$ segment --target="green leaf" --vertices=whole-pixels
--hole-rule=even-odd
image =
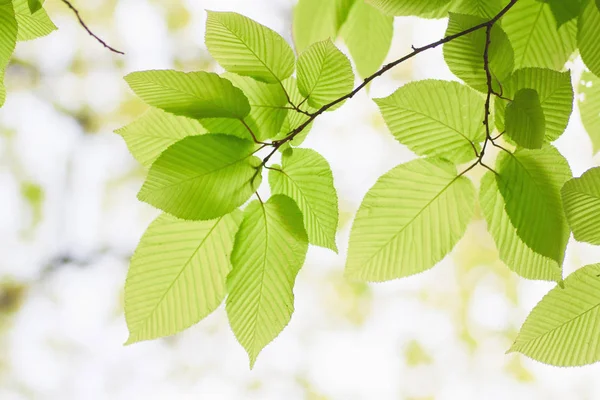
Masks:
[[[399,16],[425,16],[447,5],[452,0],[366,0],[366,2],[381,10],[384,14]]]
[[[304,224],[308,235],[309,243],[330,249],[337,252],[335,238],[338,225],[338,199],[336,190],[333,183],[333,177],[328,161],[315,151],[308,149],[287,149],[282,156],[282,167],[274,167],[269,173],[269,182],[273,194],[282,194],[288,196],[294,200],[302,212]]]
[[[568,221],[576,240],[589,243],[596,245],[600,245],[600,168],[592,168],[583,174],[580,178],[572,179],[565,184],[561,191],[564,209]]]
[[[456,13],[477,16],[489,19],[495,17],[504,7],[504,0],[460,0],[452,4],[451,11]]]
[[[584,71],[581,77],[578,89],[578,102],[581,119],[586,130],[592,141],[594,154],[600,150],[600,78],[588,71]]]
[[[384,281],[409,276],[431,268],[448,254],[464,234],[473,214],[475,197],[475,190],[469,179],[456,173],[456,167],[448,161],[434,158],[416,160],[398,166],[382,176],[366,195],[356,216],[351,232],[346,269],[346,275],[352,279],[368,281]]]
[[[294,70],[295,57],[293,51],[287,42],[278,34],[269,28],[239,14],[231,12],[218,12],[208,11],[205,41],[207,48],[214,58],[225,70],[245,76],[250,76],[258,80],[269,83],[280,82],[291,76]]]
[[[588,1],[586,5],[582,8],[581,14],[578,20],[578,28],[577,41],[582,59],[591,72],[600,78],[600,29],[597,28],[600,26],[600,10],[593,1]]]
[[[484,105],[485,101],[477,92],[466,86],[456,82],[426,80],[406,84],[389,97],[375,100],[379,107],[388,127],[396,139],[418,155],[426,155],[437,156],[459,163],[474,159],[476,155],[474,150],[485,137],[485,126],[481,123],[484,119]]]
[[[150,108],[144,115],[132,123],[114,132],[123,137],[132,155],[143,165],[149,167],[160,155],[165,150],[170,146],[182,139],[188,136],[199,135],[208,132],[198,121],[184,117],[176,116],[158,109]]]
[[[541,105],[538,93],[533,89],[521,89],[516,93],[513,101],[509,103],[506,109],[506,134],[515,141],[518,145],[526,148],[535,149],[541,148],[544,142],[546,125],[544,112]]]
[[[565,279],[564,286],[558,285],[553,289],[540,301],[527,318],[515,342],[508,352],[519,352],[531,358],[544,363],[557,366],[579,366],[594,363],[600,360],[600,336],[598,332],[598,322],[600,318],[600,264],[586,266],[576,271]]]
[[[138,195],[139,199],[177,217],[188,220],[209,220],[228,214],[248,200],[261,183],[261,174],[256,168],[261,164],[261,160],[252,155],[255,146],[252,142],[227,135],[213,134],[186,137],[170,147],[159,156],[149,171],[148,177]]]
[[[299,56],[297,67],[297,80],[299,91],[312,107],[319,108],[351,92],[354,86],[354,75],[350,61],[329,39],[325,41],[316,43],[312,45]]]
[[[46,36],[56,30],[58,29],[51,20],[45,10],[41,8],[34,12],[31,11],[29,7],[28,0],[13,0],[15,14],[18,25],[18,41],[27,41]]]
[[[132,258],[125,287],[125,315],[130,334],[127,344],[172,335],[182,331],[195,324],[210,314],[221,304],[226,294],[226,278],[231,269],[230,255],[233,248],[234,238],[242,219],[242,212],[237,211],[212,221],[184,221],[163,213],[149,226]]]
[[[513,154],[502,152],[498,158],[496,166],[498,188],[505,202],[505,209],[517,233],[523,242],[533,251],[562,265],[565,251],[570,233],[563,210],[560,191],[565,182],[573,177],[567,161],[554,147],[547,145],[538,150],[519,149]]]
[[[247,351],[252,369],[259,352],[282,331],[289,322],[294,309],[294,298],[293,289],[296,277],[305,260],[308,247],[307,235],[303,227],[302,214],[293,200],[286,196],[276,194],[265,205],[257,201],[250,204],[245,211],[244,219],[235,240],[234,249],[231,258],[233,269],[227,280],[229,295],[226,302],[226,308],[232,330],[240,343]]]
[[[524,278],[536,280],[558,281],[562,280],[562,270],[561,263],[540,254],[531,249],[519,236],[506,211],[506,203],[498,187],[498,182],[494,173],[488,171],[482,179],[479,200],[483,214],[487,223],[488,230],[496,244],[499,254],[499,258],[513,271]]]
[[[552,142],[559,138],[565,130],[569,121],[573,108],[573,91],[570,72],[561,72],[538,68],[526,68],[514,72],[512,77],[503,83],[503,96],[507,98],[514,98],[517,92],[523,89],[533,89],[538,93],[541,106],[544,112],[546,127],[545,141]],[[496,125],[500,131],[505,131],[504,120],[506,101],[498,99],[495,102]]]
[[[544,0],[544,2],[549,4],[550,8],[559,28],[560,27],[567,22],[576,18],[579,16],[582,5],[581,4],[581,0],[571,0],[567,1],[563,0]]]
[[[282,139],[288,136],[293,131],[305,123],[310,117],[302,113],[290,109],[279,132],[275,139]],[[283,85],[291,100],[296,105],[301,104],[299,108],[304,111],[311,113],[317,111],[305,102],[303,97],[299,90],[295,78],[291,77],[284,81]],[[312,125],[312,121],[305,129],[290,142],[294,146],[300,146],[310,132]]]
[[[549,5],[535,0],[519,0],[502,20],[502,25],[512,44],[515,57],[515,68],[534,67],[548,68],[558,70],[562,70],[564,66],[577,47],[576,38],[576,22],[572,21],[563,25],[559,28]]]
[[[10,58],[15,48],[17,37],[17,24],[12,3],[8,0],[0,0],[0,106],[4,105],[6,94],[4,83],[3,84],[5,70],[10,60]]]
[[[216,73],[200,72],[187,73],[171,70],[154,70],[150,71],[134,72],[124,77],[133,91],[144,101],[148,104],[174,114],[194,118],[215,118],[219,117],[241,119],[250,113],[250,105],[245,95],[228,80],[220,77]]]
[[[346,44],[355,64],[359,75],[363,78],[365,78],[376,72],[382,65],[390,49],[393,36],[393,17],[384,15],[376,9],[360,0],[357,0],[352,8],[346,22],[341,29],[340,33]]]
[[[43,4],[43,0],[28,0],[28,4],[30,11],[32,14],[41,9]]]
[[[446,43],[443,49],[444,58],[450,70],[467,84],[480,91],[487,92],[487,77],[484,65],[484,54],[486,39],[486,29],[480,29],[476,31]],[[494,88],[500,91],[499,82],[503,82],[513,71],[514,61],[513,52],[510,41],[504,31],[496,24],[493,28],[491,34],[491,43],[489,47],[489,64],[493,79]],[[446,36],[450,36],[464,31],[487,21],[487,19],[469,15],[450,13],[450,17]]]

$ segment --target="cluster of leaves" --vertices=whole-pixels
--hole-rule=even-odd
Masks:
[[[43,0],[0,0],[0,107],[4,104],[6,97],[6,90],[3,82],[6,68],[15,49],[17,42],[31,40],[45,36],[57,29],[48,16],[43,7]]]
[[[125,78],[130,86],[151,108],[140,119],[116,132],[123,136],[134,156],[150,170],[138,198],[165,212],[150,225],[132,259],[125,289],[125,309],[131,343],[174,334],[204,319],[226,299],[226,311],[234,334],[249,354],[252,366],[261,350],[278,335],[289,322],[294,308],[293,284],[310,244],[335,250],[339,206],[328,161],[312,149],[299,148],[316,117],[333,110],[387,70],[428,49],[443,45],[444,61],[461,82],[429,80],[408,83],[386,98],[374,99],[393,137],[422,158],[397,166],[379,178],[363,200],[352,227],[346,266],[347,278],[373,282],[402,278],[428,270],[450,253],[465,232],[478,203],[504,264],[524,278],[558,282],[556,287],[532,311],[511,350],[553,365],[582,365],[600,360],[600,264],[584,267],[563,280],[562,265],[571,231],[577,240],[600,245],[600,169],[593,169],[575,180],[567,161],[552,144],[564,133],[573,111],[574,93],[571,74],[564,66],[578,50],[588,69],[583,89],[582,118],[588,128],[600,130],[600,9],[597,1],[521,0],[300,0],[294,14],[294,37],[298,58],[286,40],[270,29],[235,12],[208,12],[205,45],[226,73],[159,71],[134,72]],[[393,35],[393,16],[411,16],[430,18],[449,17],[446,36],[382,67]],[[339,36],[344,40],[363,82],[353,90],[355,78],[351,61],[333,43]],[[467,173],[477,167],[487,168],[478,192]],[[266,169],[272,196],[266,202],[257,195]],[[277,151],[282,153],[281,166],[268,163]],[[490,159],[492,146],[500,152],[492,166]],[[258,199],[246,204],[256,192]]]

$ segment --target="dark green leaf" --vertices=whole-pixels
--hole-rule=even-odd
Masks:
[[[535,149],[541,148],[544,142],[545,134],[545,118],[538,93],[533,89],[521,89],[516,93],[513,101],[509,103],[506,109],[505,123],[506,127],[506,134],[515,141],[518,145],[526,148]]]

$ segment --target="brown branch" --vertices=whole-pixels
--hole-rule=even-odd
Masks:
[[[70,1],[66,0],[62,0],[63,3],[73,11],[77,18],[80,24],[86,31],[92,37],[106,48],[115,53],[123,55],[126,54],[112,47],[91,31],[81,17],[78,9],[74,7]]]

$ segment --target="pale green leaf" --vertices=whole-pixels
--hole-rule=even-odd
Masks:
[[[515,68],[533,67],[548,68],[558,70],[562,70],[564,66],[577,47],[576,38],[576,20],[564,24],[559,28],[549,5],[536,0],[519,0],[502,20],[502,25],[512,44],[515,56]]]
[[[131,260],[125,287],[125,315],[130,334],[127,344],[172,335],[184,330],[200,321],[215,310],[226,297],[226,280],[231,268],[230,256],[233,248],[234,238],[242,219],[242,213],[237,210],[216,220],[204,221],[184,221],[163,213],[149,227],[143,236]]]
[[[581,77],[578,89],[578,102],[581,119],[586,130],[592,141],[594,154],[600,150],[600,78],[588,71],[584,71]]]
[[[558,285],[547,294],[536,306],[527,318],[515,342],[508,352],[519,352],[531,358],[544,363],[557,366],[578,366],[595,363],[600,360],[600,299],[600,264],[586,266],[578,270],[566,278],[563,285]]]
[[[376,9],[360,0],[357,0],[351,9],[346,22],[341,29],[340,33],[346,44],[356,66],[358,73],[362,78],[366,78],[378,70],[385,60],[391,46],[393,35],[393,17],[384,15]]]
[[[346,56],[329,39],[325,41],[316,43],[312,45],[300,55],[297,65],[297,80],[299,91],[312,107],[319,108],[347,94],[352,91],[354,84],[354,75],[350,62]]]
[[[468,161],[476,157],[475,148],[485,139],[484,112],[484,98],[472,89],[457,82],[430,80],[407,83],[389,97],[375,100],[379,107],[388,127],[397,140],[419,155],[426,155],[437,156],[459,163]]]
[[[484,65],[484,53],[486,45],[486,29],[480,29],[446,43],[443,49],[444,58],[450,70],[467,84],[480,91],[487,92],[487,77]],[[495,24],[491,33],[491,43],[489,47],[489,67],[493,79],[492,83],[495,90],[500,91],[499,82],[503,82],[512,73],[514,65],[514,56],[511,44],[506,34],[499,25]],[[450,36],[464,31],[487,21],[485,18],[462,14],[450,13],[450,17],[446,36]]]
[[[498,188],[505,202],[505,209],[517,233],[523,242],[536,253],[553,260],[562,265],[566,247],[570,233],[562,206],[560,191],[565,182],[573,177],[568,163],[558,151],[550,145],[546,145],[540,150],[518,149],[514,154],[503,152],[499,155],[495,169]]]
[[[297,204],[302,212],[304,225],[308,235],[309,243],[330,249],[337,252],[335,238],[338,225],[338,199],[336,190],[333,183],[333,177],[328,161],[315,151],[308,149],[287,149],[282,156],[282,167],[274,167],[269,173],[269,182],[273,194],[282,194],[291,197]]]
[[[151,108],[134,122],[114,132],[123,137],[132,155],[143,165],[149,167],[159,156],[166,149],[178,141],[188,136],[204,134],[208,131],[196,120],[174,115],[155,108]]]
[[[305,114],[298,112],[294,110],[290,110],[287,115],[281,128],[279,133],[274,139],[282,139],[286,137],[297,128],[307,122],[310,117]],[[305,99],[300,92],[295,78],[291,77],[284,81],[283,85],[291,100],[295,105],[299,105],[301,110],[311,113],[317,111],[304,100]],[[310,132],[312,125],[312,121],[304,130],[291,141],[291,144],[298,147],[305,139]]]
[[[425,16],[447,5],[452,0],[366,0],[366,2],[381,10],[384,14],[399,16]]]
[[[464,234],[473,214],[475,198],[475,191],[473,185],[468,178],[458,175],[454,165],[444,159],[431,158],[417,160],[398,166],[382,176],[366,195],[356,216],[351,233],[345,274],[352,279],[368,281],[384,281],[409,276],[431,268],[451,251]]]
[[[194,118],[216,118],[220,117],[242,119],[250,112],[250,106],[248,100],[242,91],[237,88],[228,80],[220,77],[216,73],[200,72],[187,73],[171,70],[153,70],[130,73],[125,79],[133,91],[148,104],[174,114]]]
[[[171,146],[158,157],[149,171],[148,177],[138,195],[139,199],[179,218],[190,220],[207,220],[216,218],[231,212],[247,201],[261,183],[261,175],[257,168],[262,161],[253,155],[254,146],[252,142],[227,135],[213,134],[186,137]]]
[[[503,8],[505,6],[506,0],[458,0],[457,2],[453,2],[450,11],[457,13],[477,16],[489,19],[495,17]]]
[[[15,48],[17,37],[17,24],[12,3],[8,0],[0,0],[0,106],[4,105],[6,94],[4,84],[4,76],[5,70],[10,60],[10,58]]]
[[[545,141],[552,142],[561,136],[567,127],[573,108],[573,91],[570,72],[561,72],[539,68],[526,68],[516,71],[511,78],[503,82],[503,97],[511,99],[522,89],[533,89],[538,93],[541,106],[544,112],[546,127]],[[496,125],[500,131],[505,131],[504,120],[506,101],[496,99],[495,106]]]
[[[27,0],[13,0],[15,14],[18,25],[18,41],[24,41],[31,40],[48,35],[57,29],[44,9],[40,7],[37,11],[32,12],[30,8]]]
[[[291,76],[294,70],[295,58],[293,51],[289,45],[280,35],[269,28],[239,14],[231,12],[218,12],[208,11],[205,41],[207,48],[214,58],[225,70],[245,76],[250,76],[263,82],[272,83],[280,82]]]
[[[541,148],[544,142],[546,125],[544,112],[541,105],[538,93],[533,89],[524,88],[518,91],[515,95],[513,100],[507,105],[505,118],[506,134],[515,141],[518,145],[526,148],[535,149]]]
[[[600,78],[600,28],[600,11],[594,2],[588,0],[587,5],[583,6],[581,14],[578,20],[578,28],[577,41],[581,56],[584,62],[591,72]]]
[[[562,272],[561,263],[540,254],[531,249],[519,236],[506,211],[506,203],[499,189],[496,177],[493,172],[488,172],[482,179],[479,200],[483,214],[487,223],[488,230],[496,244],[499,254],[499,258],[512,270],[519,275],[527,279],[554,281],[562,280]]]
[[[565,213],[576,240],[583,242],[587,242],[596,245],[600,245],[600,168],[593,168],[584,173],[580,178],[573,179],[567,182],[563,187],[561,192]]]
[[[268,344],[282,331],[289,322],[294,309],[294,298],[293,289],[296,277],[305,260],[308,247],[307,235],[304,229],[301,212],[293,200],[286,196],[276,194],[265,205],[257,201],[250,204],[245,211],[244,219],[235,240],[234,249],[231,258],[233,269],[227,280],[229,295],[226,302],[226,308],[232,330],[240,343],[248,353],[252,368],[259,353]]]

